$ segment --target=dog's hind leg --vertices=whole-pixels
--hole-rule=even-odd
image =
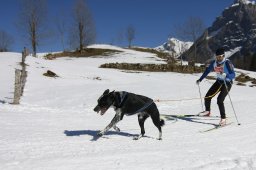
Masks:
[[[138,113],[138,119],[141,130],[141,134],[138,136],[134,137],[134,140],[138,140],[140,138],[144,136],[145,132],[144,124],[145,120],[149,117],[149,115],[144,113],[140,113],[139,115]]]
[[[159,138],[157,139],[161,140],[162,138],[162,133],[161,126],[162,126],[164,122],[161,122],[164,120],[160,120],[159,112],[155,112],[154,114],[151,114],[151,118],[153,122],[154,125],[158,128],[159,132]]]

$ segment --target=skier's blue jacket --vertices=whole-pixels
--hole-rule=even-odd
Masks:
[[[224,77],[226,82],[233,82],[231,81],[235,78],[235,74],[234,67],[230,60],[226,59],[223,59],[225,60],[220,63],[215,60],[210,63],[210,64],[206,69],[202,75],[199,80],[202,81],[209,73],[213,71],[216,72],[217,76],[217,80],[221,81],[222,82],[224,81]],[[227,76],[223,76],[223,73],[227,74],[225,75]]]

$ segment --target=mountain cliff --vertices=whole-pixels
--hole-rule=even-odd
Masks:
[[[233,4],[222,12],[221,16],[217,17],[211,26],[206,29],[204,33],[197,41],[197,62],[205,62],[210,59],[214,58],[214,51],[220,47],[224,47],[227,52],[226,55],[229,59],[233,61],[234,65],[239,68],[256,71],[256,6],[254,1],[244,0],[235,0]],[[188,60],[194,60],[194,48],[192,45],[189,50],[184,53],[184,57]]]

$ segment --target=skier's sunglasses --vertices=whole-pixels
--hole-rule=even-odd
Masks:
[[[224,55],[216,55],[216,58],[220,58],[224,57]]]

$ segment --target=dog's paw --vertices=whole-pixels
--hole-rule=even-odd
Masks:
[[[116,126],[113,127],[115,131],[120,132],[120,129]]]
[[[103,136],[103,133],[102,132],[98,132],[97,135],[99,137]]]
[[[139,138],[139,136],[135,136],[134,138],[133,136],[133,140],[138,140]]]
[[[143,135],[137,135],[139,136],[135,136],[134,135],[133,140],[137,140],[143,137]]]

